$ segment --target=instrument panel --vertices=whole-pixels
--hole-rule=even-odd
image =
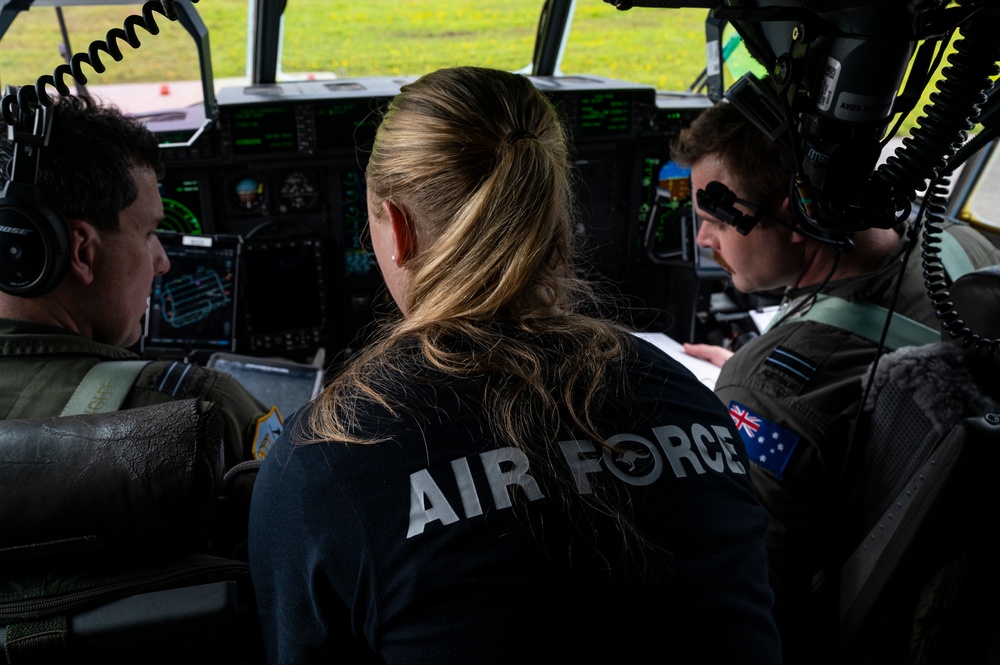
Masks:
[[[161,148],[168,174],[161,184],[166,218],[161,228],[182,233],[237,235],[245,241],[236,351],[249,354],[276,354],[304,360],[321,348],[334,357],[350,355],[364,342],[364,333],[375,318],[392,307],[364,238],[367,221],[364,167],[383,109],[409,78],[375,77],[366,79],[298,82],[228,88],[217,93],[218,119],[191,142],[162,141]],[[639,247],[655,185],[648,178],[651,161],[658,164],[668,158],[670,137],[709,103],[702,95],[683,95],[667,100],[650,87],[599,77],[532,77],[533,82],[550,97],[569,129],[580,179],[581,232],[594,264],[593,276],[611,281],[655,311],[665,308],[662,268],[648,263]]]

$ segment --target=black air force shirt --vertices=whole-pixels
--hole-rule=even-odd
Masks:
[[[644,341],[635,339],[625,372],[624,390],[608,391],[598,421],[614,453],[574,432],[528,442],[538,454],[530,457],[491,431],[482,407],[483,384],[399,381],[395,397],[411,408],[394,417],[379,408],[356,414],[359,430],[375,432],[385,441],[366,445],[296,442],[300,411],[264,461],[253,495],[250,557],[270,663],[369,662],[402,663],[495,663],[644,661],[650,656],[667,663],[778,663],[780,650],[772,616],[763,539],[768,517],[755,498],[744,448],[730,417],[714,394],[680,365]]]

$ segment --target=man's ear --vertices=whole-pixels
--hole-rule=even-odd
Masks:
[[[786,221],[791,227],[798,228],[801,223],[794,211],[789,197],[785,197],[776,212],[779,218]],[[791,230],[790,235],[790,241],[794,243],[802,242],[807,238],[796,231]]]
[[[393,254],[393,259],[397,266],[402,266],[417,252],[415,231],[406,213],[389,200],[382,202],[383,210],[387,217],[392,229],[394,243]]]
[[[75,219],[67,219],[70,229],[70,244],[69,267],[68,275],[84,285],[92,283],[95,277],[95,264],[100,245],[100,238],[96,229],[86,221]]]

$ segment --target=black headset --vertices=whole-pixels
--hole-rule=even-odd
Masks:
[[[722,222],[734,227],[742,235],[748,235],[763,218],[767,218],[804,236],[827,245],[839,251],[849,251],[853,246],[852,234],[846,233],[832,233],[815,228],[807,219],[801,219],[800,225],[794,225],[772,214],[765,208],[739,198],[723,182],[711,181],[702,189],[697,190],[696,194],[698,206]],[[753,212],[749,215],[734,207],[737,202]]]
[[[31,298],[41,296],[55,288],[66,274],[69,264],[70,233],[68,223],[42,196],[37,186],[39,158],[42,148],[48,145],[53,112],[49,105],[33,103],[19,92],[16,122],[11,122],[12,95],[5,96],[3,104],[4,117],[8,125],[8,138],[11,143],[11,158],[7,165],[7,182],[0,194],[0,291],[20,297]]]

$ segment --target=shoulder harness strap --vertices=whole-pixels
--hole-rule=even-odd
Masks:
[[[881,338],[883,326],[890,312],[885,308],[865,301],[848,301],[839,297],[820,294],[807,312],[795,317],[784,317],[774,323],[772,327],[795,321],[805,320],[818,322],[845,330],[877,344]],[[940,332],[900,314],[893,313],[884,346],[891,351],[907,346],[917,346],[940,341]],[[941,263],[952,281],[974,270],[974,266],[957,240],[950,234],[942,232],[940,236],[941,242]]]
[[[64,408],[60,415],[65,416],[92,413],[105,413],[118,410],[142,369],[151,361],[145,360],[125,360],[123,361],[106,361],[98,363],[83,378]]]
[[[942,231],[939,235],[941,246],[940,260],[950,280],[953,282],[963,275],[973,272],[975,268],[968,256],[957,239],[949,233]]]
[[[877,344],[881,337],[883,327],[889,312],[886,308],[865,301],[848,301],[838,297],[819,295],[809,311],[790,320],[807,320],[822,323],[848,331]],[[895,312],[892,317],[884,346],[892,351],[905,346],[917,346],[935,342],[940,339],[940,332]],[[779,323],[788,323],[787,319]]]

